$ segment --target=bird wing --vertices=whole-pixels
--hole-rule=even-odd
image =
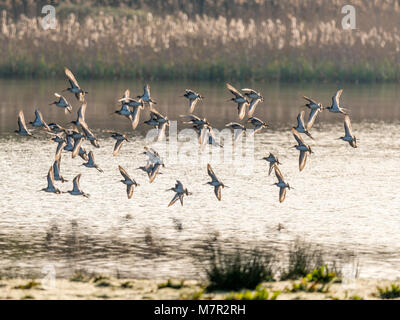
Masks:
[[[299,171],[302,171],[304,168],[306,164],[307,156],[307,152],[305,151],[300,151],[299,160]]]
[[[123,143],[126,140],[117,140],[115,144],[113,152],[113,156],[117,156],[120,151],[121,148]]]
[[[94,165],[95,163],[94,155],[93,151],[90,151],[88,155],[88,162],[89,164]]]
[[[66,67],[65,68],[65,73],[66,75],[75,87],[79,88],[79,85],[72,72]]]
[[[178,180],[176,180],[175,189],[178,189],[183,190],[184,188],[183,189],[183,184]]]
[[[238,114],[239,120],[242,120],[244,118],[246,111],[246,107],[247,103],[245,102],[241,102],[243,103],[238,103]]]
[[[173,205],[179,198],[180,200],[180,194],[178,193],[176,193],[173,198],[170,202],[168,206],[169,207]]]
[[[271,162],[269,164],[269,168],[268,175],[270,175],[272,171],[273,167],[274,169],[275,163]]]
[[[121,174],[125,180],[126,181],[132,181],[132,180],[124,168],[123,168],[119,165],[118,167]]]
[[[348,136],[352,137],[353,136],[352,131],[351,123],[350,121],[350,117],[347,115],[345,115],[344,123],[345,135]]]
[[[77,112],[78,116],[78,119],[83,121],[84,123],[85,121],[85,116],[87,104],[85,100],[80,107]]]
[[[132,115],[132,121],[131,119],[132,129],[135,130],[139,122],[140,118],[140,114],[141,108],[139,107],[134,107],[134,109],[131,115]]]
[[[285,200],[286,194],[286,188],[282,187],[281,189],[280,187],[279,196],[279,200],[281,203]]]
[[[258,104],[260,101],[260,99],[252,99],[250,103],[248,113],[248,117],[252,117]]]
[[[58,180],[60,180],[59,171],[60,173],[60,161],[61,163],[60,159],[62,159],[60,158],[56,160],[55,160],[53,164],[53,170],[54,178]]]
[[[48,189],[56,188],[54,186],[54,175],[53,166],[50,167],[47,177],[48,187]]]
[[[207,172],[210,177],[211,177],[212,181],[219,181],[217,177],[212,169],[210,164],[207,164]]]
[[[226,86],[229,91],[234,95],[236,96],[234,97],[239,97],[244,98],[244,96],[235,88],[230,84],[228,83],[226,83]]]
[[[279,181],[279,183],[284,182],[284,179],[282,174],[279,168],[277,167],[279,166],[274,166],[275,174],[277,178]]]
[[[27,128],[26,125],[24,117],[24,114],[22,110],[20,110],[19,112],[18,119],[18,123],[19,129],[22,133],[23,132],[29,133]]]
[[[160,169],[161,164],[157,163],[153,165],[151,170],[148,174],[150,184],[151,183],[154,181]]]
[[[158,136],[157,140],[158,142],[162,141],[162,140],[165,135],[166,126],[169,124],[166,122],[165,122],[161,124],[158,129]]]
[[[74,145],[72,153],[72,158],[75,158],[79,153],[81,146],[83,142],[84,138],[77,138],[79,139],[74,139]]]
[[[315,100],[314,100],[308,97],[304,96],[302,97],[309,102],[311,104],[319,105],[318,104]]]
[[[78,174],[73,180],[73,191],[76,192],[80,192],[80,182],[81,174]]]
[[[190,99],[189,112],[190,113],[192,113],[194,110],[197,103],[200,99],[198,98],[194,98],[196,99]]]
[[[58,143],[55,155],[55,161],[56,161],[61,158],[61,153],[65,146],[66,146],[66,142],[64,141]]]
[[[180,115],[180,117],[186,118],[191,120],[200,121],[201,121],[201,118],[195,115],[191,114],[187,115]]]
[[[218,200],[221,201],[221,194],[222,186],[220,185],[214,187],[214,192]]]
[[[307,125],[306,130],[309,131],[313,125],[316,119],[318,114],[321,111],[318,109],[312,109],[310,112],[309,117],[307,123]]]
[[[305,128],[304,123],[304,115],[305,111],[303,110],[298,114],[297,119],[298,127],[303,128]]]
[[[294,137],[299,145],[305,145],[304,141],[299,132],[294,128],[292,128],[292,132]]]
[[[336,105],[339,109],[340,105],[340,97],[343,91],[343,89],[339,89],[341,90],[338,90],[332,98],[333,104],[334,105]]]
[[[243,88],[242,91],[246,93],[253,94],[257,94],[258,96],[258,94],[255,90],[248,88]]]
[[[134,185],[130,184],[132,185],[127,185],[127,193],[128,199],[131,199],[134,191]]]

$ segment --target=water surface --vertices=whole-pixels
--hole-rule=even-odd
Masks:
[[[82,172],[81,187],[91,195],[90,199],[39,192],[46,184],[46,174],[53,161],[55,146],[44,133],[33,130],[38,139],[22,138],[14,134],[18,110],[23,109],[27,122],[33,120],[34,109],[38,107],[47,121],[66,125],[76,117],[77,102],[74,97],[65,92],[74,108],[72,115],[65,115],[63,110],[47,105],[54,100],[53,94],[67,87],[64,81],[0,80],[0,178],[2,189],[0,204],[0,271],[15,275],[39,274],[44,265],[54,264],[58,276],[69,276],[78,269],[137,277],[195,277],[202,271],[194,262],[192,254],[203,240],[216,232],[225,243],[237,243],[250,247],[261,244],[270,246],[277,252],[284,252],[296,237],[324,246],[326,253],[358,258],[362,277],[396,278],[400,276],[400,198],[398,194],[400,187],[400,110],[398,88],[394,85],[362,85],[312,84],[282,85],[255,83],[250,85],[263,93],[267,100],[258,106],[255,115],[271,126],[254,137],[254,154],[239,166],[214,159],[210,162],[219,178],[229,187],[223,190],[221,203],[217,201],[211,187],[207,185],[206,159],[193,157],[198,151],[198,145],[192,144],[192,161],[178,163],[166,160],[166,166],[153,184],[149,184],[144,172],[135,169],[147,162],[142,153],[148,128],[143,122],[148,116],[148,111],[144,112],[138,129],[133,133],[126,118],[111,114],[117,107],[116,101],[128,87],[134,96],[142,92],[142,83],[119,81],[79,81],[88,92],[87,122],[100,139],[101,149],[94,149],[86,142],[85,149],[93,151],[104,173],[80,166],[83,162],[81,158],[72,159],[70,153],[62,153],[61,174],[70,182],[56,184],[63,191],[71,190],[73,176]],[[185,128],[178,116],[187,112],[187,101],[180,97],[187,87],[195,89],[207,98],[196,107],[195,114],[206,118],[218,129],[222,129],[227,122],[238,121],[235,106],[227,101],[231,96],[223,84],[197,83],[160,83],[151,83],[153,97],[157,102],[157,109],[173,120],[179,119],[178,130]],[[315,141],[307,139],[313,151],[303,172],[298,171],[298,151],[288,148],[296,144],[290,131],[302,104],[301,95],[311,96],[328,106],[333,94],[339,87],[344,87],[342,98],[343,106],[350,109],[354,133],[360,141],[357,150],[337,139],[344,134],[342,117],[324,112],[312,130]],[[278,154],[284,176],[293,188],[283,203],[278,202],[278,188],[272,185],[276,180],[274,175],[268,176],[266,163],[260,159],[270,152]],[[194,194],[186,198],[183,208],[179,203],[167,208],[174,193],[164,191],[172,186],[177,178]],[[128,200],[117,166],[122,165],[139,184],[132,199]],[[125,144],[117,157],[112,156],[114,141],[106,132],[107,128],[128,134],[131,143]],[[244,151],[252,153],[252,145],[244,145]],[[233,84],[240,88],[251,84]],[[285,227],[278,232],[278,224]]]

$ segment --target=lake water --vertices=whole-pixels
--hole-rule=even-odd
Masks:
[[[229,187],[222,190],[222,202],[216,200],[212,187],[204,184],[209,180],[206,170],[207,159],[198,157],[199,145],[178,142],[178,151],[193,151],[186,160],[165,160],[166,166],[151,185],[144,172],[135,169],[146,164],[146,156],[142,154],[148,126],[142,123],[150,117],[147,109],[143,112],[139,127],[133,132],[127,118],[111,114],[117,107],[117,100],[128,87],[133,97],[142,93],[142,83],[131,81],[79,81],[88,92],[87,122],[99,138],[101,149],[94,149],[85,141],[85,149],[94,151],[97,162],[105,173],[83,167],[81,158],[72,159],[70,153],[63,152],[60,172],[69,182],[56,184],[63,191],[71,190],[73,176],[82,172],[81,188],[91,195],[89,199],[64,194],[58,195],[39,192],[46,184],[46,175],[53,161],[56,145],[40,130],[31,130],[39,139],[18,137],[15,133],[18,110],[23,109],[27,122],[34,120],[34,108],[39,107],[47,123],[56,122],[65,126],[76,117],[77,101],[68,93],[64,94],[74,107],[73,113],[66,115],[61,109],[47,105],[54,100],[53,94],[67,87],[65,81],[0,80],[0,177],[2,193],[0,200],[0,273],[17,276],[40,275],[43,267],[53,265],[59,277],[69,277],[76,269],[133,277],[174,277],[193,278],[202,272],[191,256],[200,243],[216,232],[225,244],[240,244],[248,248],[261,244],[272,247],[277,253],[285,254],[291,243],[298,237],[323,247],[328,254],[342,256],[346,263],[360,263],[360,277],[393,278],[400,277],[400,92],[397,85],[364,85],[312,84],[282,85],[258,83],[250,84],[233,84],[239,88],[250,86],[262,92],[266,100],[258,105],[255,116],[267,122],[270,127],[255,135],[254,142],[241,146],[248,158],[224,162],[215,158],[210,161],[218,177]],[[171,120],[178,120],[178,132],[186,127],[178,116],[187,112],[187,101],[180,97],[186,88],[192,88],[205,96],[204,102],[198,104],[194,113],[209,120],[219,130],[227,123],[238,120],[235,105],[227,101],[231,96],[223,84],[153,82],[151,86],[153,98],[157,101],[157,109]],[[323,112],[311,131],[316,141],[306,139],[314,151],[302,173],[298,169],[298,151],[290,148],[296,143],[290,131],[303,102],[301,96],[306,94],[329,106],[333,92],[343,87],[342,105],[351,110],[353,130],[359,141],[357,150],[337,138],[343,136],[343,117]],[[260,159],[270,152],[278,154],[285,179],[293,186],[283,203],[279,203],[275,175],[268,176],[267,163]],[[179,203],[167,208],[174,193],[164,191],[172,187],[177,178],[194,194],[185,198],[183,208]],[[128,200],[118,169],[119,164],[140,184],[132,198]],[[131,141],[123,146],[118,156],[112,157],[114,141],[105,129],[117,130],[128,135]],[[160,146],[157,150],[163,154],[169,147]],[[278,232],[278,225],[285,227]]]

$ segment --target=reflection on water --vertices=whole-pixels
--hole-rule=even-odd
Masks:
[[[400,111],[396,86],[344,86],[343,106],[350,109],[354,132],[359,140],[359,148],[355,149],[337,138],[343,135],[343,125],[341,116],[324,114],[312,130],[316,141],[307,140],[315,153],[310,156],[304,172],[298,173],[298,151],[288,148],[295,143],[289,129],[295,122],[303,94],[314,97],[327,105],[338,85],[276,85],[252,84],[266,96],[266,101],[258,106],[255,115],[268,123],[271,127],[256,135],[251,175],[214,159],[211,163],[219,178],[230,187],[223,190],[221,203],[217,201],[211,187],[205,184],[208,180],[205,163],[193,160],[185,165],[167,163],[153,184],[149,184],[145,173],[135,169],[146,163],[146,157],[142,155],[146,125],[140,124],[137,132],[132,133],[127,119],[109,114],[117,107],[116,101],[127,87],[136,95],[141,93],[142,84],[127,82],[79,82],[88,92],[87,121],[98,135],[102,148],[93,150],[90,144],[85,143],[86,148],[95,152],[96,160],[105,173],[79,166],[83,161],[79,158],[71,159],[70,153],[62,153],[61,173],[69,182],[56,184],[62,191],[71,190],[73,176],[82,172],[81,188],[92,196],[87,199],[66,194],[56,195],[39,192],[46,184],[46,174],[53,160],[55,145],[39,133],[40,140],[25,139],[14,135],[18,110],[23,108],[27,122],[33,119],[34,108],[38,106],[47,121],[65,125],[75,118],[76,100],[67,94],[74,107],[74,114],[65,116],[63,111],[48,105],[53,99],[53,92],[63,90],[65,82],[4,81],[0,82],[1,99],[0,104],[0,179],[3,189],[0,205],[0,270],[18,274],[31,273],[40,274],[43,265],[54,264],[58,276],[69,276],[76,268],[139,277],[193,277],[202,271],[194,262],[192,254],[211,233],[218,232],[225,243],[239,242],[250,247],[264,242],[278,251],[286,252],[289,244],[298,236],[321,245],[333,254],[356,255],[360,261],[362,277],[400,277],[400,199],[398,192],[400,185]],[[225,101],[231,97],[222,84],[153,83],[152,93],[160,111],[175,119],[187,110],[187,101],[179,97],[187,87],[197,90],[207,98],[198,105],[196,113],[220,128],[230,121],[237,121],[235,106]],[[260,159],[270,151],[278,154],[284,176],[294,189],[289,191],[284,204],[278,202],[278,190],[273,184],[277,178],[268,175],[267,164]],[[166,207],[174,194],[164,191],[173,186],[177,178],[194,194],[185,198],[185,206]],[[140,184],[131,200],[127,199],[117,165],[123,166]],[[127,133],[131,141],[125,144],[117,157],[111,157],[114,141],[103,129],[115,129]],[[141,121],[149,116],[146,110]],[[279,223],[285,228],[277,231]],[[179,120],[178,127],[185,128]]]

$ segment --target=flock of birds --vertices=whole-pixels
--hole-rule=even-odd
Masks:
[[[35,120],[28,123],[32,126],[40,128],[52,136],[51,140],[57,143],[55,158],[48,172],[47,179],[47,187],[42,189],[46,192],[59,194],[64,193],[89,197],[80,187],[80,173],[73,180],[73,189],[66,192],[61,191],[55,186],[55,181],[68,182],[60,174],[61,155],[63,151],[72,152],[72,158],[79,156],[85,161],[84,166],[88,168],[96,168],[100,173],[104,171],[96,164],[93,151],[87,152],[83,146],[83,142],[87,140],[96,148],[100,148],[99,141],[87,124],[85,116],[87,105],[85,97],[88,93],[80,87],[72,72],[68,68],[64,70],[69,82],[69,87],[64,90],[74,94],[81,105],[77,111],[77,120],[71,121],[72,127],[68,129],[63,127],[56,123],[47,124],[39,110],[35,109]],[[352,131],[350,119],[347,110],[340,106],[341,89],[336,92],[332,99],[331,107],[326,107],[312,99],[305,96],[303,98],[308,102],[304,105],[310,110],[307,122],[304,122],[305,110],[301,111],[297,117],[297,126],[290,129],[297,143],[294,147],[299,151],[299,170],[302,171],[306,165],[307,155],[312,153],[311,147],[305,143],[302,134],[314,140],[310,131],[317,117],[323,110],[344,115],[344,123],[345,135],[339,139],[348,142],[353,148],[357,148],[357,140]],[[150,113],[150,119],[143,123],[158,129],[157,141],[162,141],[165,137],[165,130],[170,123],[168,117],[158,112],[154,106],[158,103],[152,99],[149,85],[145,85],[143,95],[132,98],[128,88],[122,98],[118,100],[122,107],[113,113],[126,117],[131,123],[133,131],[139,124],[141,111],[146,107]],[[239,120],[243,120],[247,112],[248,117],[247,122],[252,124],[255,128],[249,134],[253,134],[269,126],[265,122],[253,116],[258,104],[264,100],[263,96],[258,92],[252,89],[246,88],[239,91],[227,82],[226,87],[234,96],[227,101],[233,101],[237,106]],[[187,89],[183,96],[189,100],[189,107],[188,114],[180,116],[187,120],[184,124],[191,124],[198,134],[199,144],[203,147],[207,144],[224,147],[216,141],[212,126],[206,118],[201,118],[193,114],[197,103],[203,99],[201,95],[192,90]],[[154,181],[161,168],[166,166],[157,151],[145,145],[143,153],[148,156],[147,165],[138,168],[147,173],[150,184]],[[274,183],[279,189],[279,201],[284,202],[286,195],[286,190],[291,188],[284,178],[279,168],[280,162],[275,154],[271,153],[262,159],[269,163],[269,176],[273,169],[279,182]],[[206,170],[212,181],[205,183],[212,186],[217,199],[221,200],[221,189],[226,187],[214,172],[209,163]],[[183,197],[193,194],[177,179],[175,186],[167,190],[176,192],[168,206],[172,205],[179,199],[183,206]],[[119,166],[119,171],[123,178],[122,183],[126,185],[128,200],[132,197],[135,187],[140,186],[126,171],[123,167]],[[124,134],[107,130],[116,141],[113,152],[113,156],[118,156],[124,142],[130,142]],[[65,97],[55,92],[57,100],[50,104],[63,109],[65,114],[72,113],[72,107]],[[22,109],[18,115],[18,130],[14,131],[22,136],[33,136],[26,125]],[[225,125],[235,131],[234,145],[247,129],[244,125],[237,122],[231,122]]]

